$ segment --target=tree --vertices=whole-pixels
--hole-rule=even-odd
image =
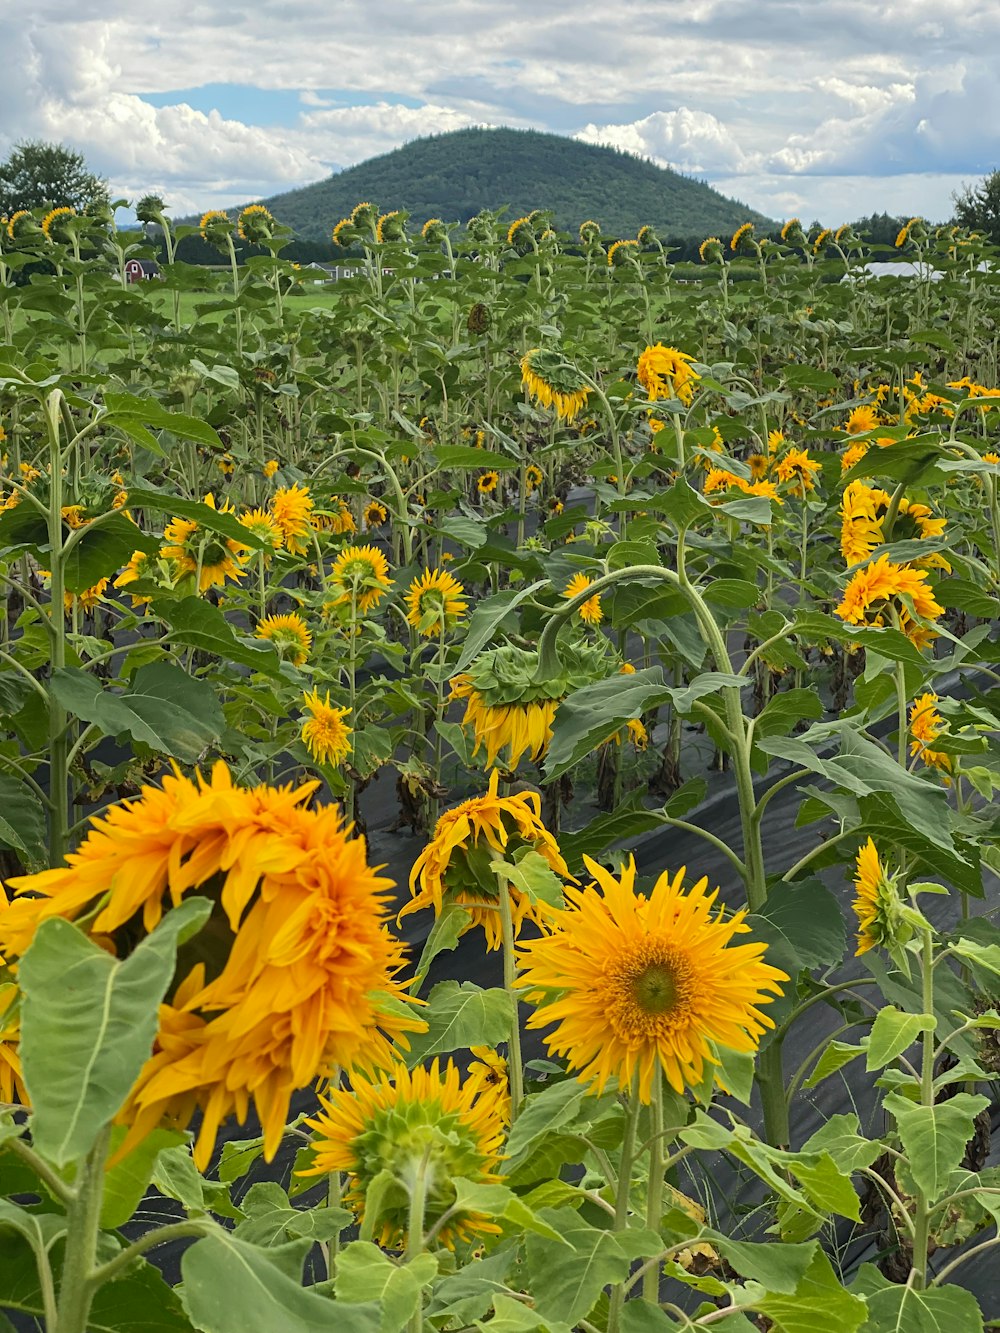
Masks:
[[[959,225],[965,228],[985,233],[992,242],[1000,245],[1000,170],[994,170],[976,186],[965,185],[961,191],[952,194],[955,211],[954,218]]]
[[[81,210],[94,199],[107,197],[107,183],[89,170],[82,155],[60,144],[53,144],[38,140],[18,142],[5,162],[0,165],[0,213],[9,216],[19,209],[70,207]]]

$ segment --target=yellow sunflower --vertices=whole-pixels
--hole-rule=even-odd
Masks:
[[[366,505],[363,516],[366,528],[370,529],[383,526],[388,520],[388,511],[385,505],[377,500],[372,500]]]
[[[499,482],[499,473],[493,469],[480,474],[477,480],[477,489],[480,494],[485,495],[493,493],[497,489]]]
[[[635,262],[635,255],[639,249],[639,242],[634,239],[624,239],[614,242],[609,248],[607,254],[607,264],[609,268],[619,267],[630,261]]]
[[[700,377],[691,367],[692,357],[672,347],[659,343],[646,347],[639,357],[637,367],[637,377],[640,384],[644,387],[651,402],[661,399],[677,398],[687,406],[691,403],[694,390]]]
[[[156,577],[156,557],[146,552],[137,550],[133,552],[131,559],[115,580],[113,586],[117,588],[126,588],[131,584],[138,581]],[[134,593],[128,593],[133,607],[146,606],[151,601],[151,597]]]
[[[886,610],[893,609],[899,618],[901,629],[921,648],[934,636],[934,632],[917,623],[900,599],[906,595],[918,617],[933,621],[943,615],[943,608],[937,603],[927,582],[928,576],[926,572],[892,562],[887,554],[860,568],[847,583],[842,601],[834,612],[849,624],[884,626]]]
[[[821,471],[821,465],[810,457],[805,449],[793,448],[788,450],[780,457],[775,465],[775,473],[780,483],[792,482],[791,495],[802,497],[806,492],[815,490],[814,474]]]
[[[713,236],[705,239],[699,246],[699,257],[702,263],[716,262],[724,264],[724,248],[720,239]]]
[[[266,543],[266,549],[256,553],[264,556],[265,560],[269,560],[272,553],[284,545],[284,534],[272,515],[259,508],[246,511],[239,518],[239,522],[258,539]]]
[[[226,213],[220,210],[209,210],[202,217],[199,224],[200,234],[204,240],[217,244],[231,234],[233,227],[233,223]]]
[[[507,750],[506,766],[514,770],[526,752],[536,761],[545,753],[551,740],[553,719],[559,702],[558,698],[533,700],[522,703],[491,705],[486,703],[467,675],[462,674],[451,681],[451,699],[465,699],[466,707],[461,725],[472,729],[476,742],[473,754],[484,748],[487,764],[494,765],[501,751]]]
[[[751,221],[740,225],[734,233],[731,240],[731,251],[735,254],[743,250],[745,253],[754,242],[754,225]]]
[[[227,578],[236,581],[243,577],[247,548],[243,543],[204,528],[195,520],[173,517],[164,530],[165,543],[159,552],[162,557],[173,562],[179,575],[198,574],[198,592],[206,592],[210,587],[223,587]],[[218,509],[213,493],[207,493],[203,502],[211,509]],[[227,503],[218,512],[233,513],[232,506]]]
[[[894,879],[889,877],[881,862],[873,840],[870,836],[857,853],[855,883],[857,895],[852,905],[858,920],[858,946],[855,956],[859,956],[875,947],[886,947],[894,942],[897,901]]]
[[[275,221],[273,216],[265,206],[260,204],[253,204],[244,208],[238,216],[237,229],[239,237],[255,245],[261,245],[272,238]]]
[[[77,215],[75,208],[63,206],[52,209],[42,221],[41,228],[44,235],[50,241],[67,239],[64,223]]]
[[[926,692],[913,701],[909,715],[909,728],[912,739],[910,745],[910,757],[919,756],[925,765],[941,769],[946,775],[952,772],[952,759],[949,753],[933,749],[933,742],[947,730],[947,724],[935,707],[939,697],[934,692]],[[946,783],[951,780],[946,776]]]
[[[17,987],[11,983],[0,983],[0,1103],[27,1105],[28,1099],[24,1085],[19,1052],[20,1032],[20,1018],[17,1003],[19,996]],[[2,889],[0,889],[0,907],[6,902]]]
[[[532,495],[542,484],[544,479],[544,475],[541,469],[535,464],[528,464],[525,469],[525,487],[527,495]]]
[[[568,1057],[569,1068],[599,1093],[609,1084],[628,1091],[636,1078],[640,1101],[649,1103],[660,1070],[676,1093],[702,1084],[706,1065],[717,1065],[716,1045],[746,1053],[756,1051],[761,1034],[774,1023],[760,1008],[781,994],[788,975],[763,961],[765,943],[732,944],[733,937],[750,932],[742,910],[728,915],[722,906],[712,915],[719,891],[709,891],[706,877],[684,892],[685,869],[660,875],[649,896],[636,892],[634,858],[615,877],[590,858],[584,860],[596,883],[585,888],[566,888],[566,910],[552,914],[546,935],[521,947],[521,988],[537,1008],[527,1021],[531,1029],[559,1025],[544,1039],[550,1051]]]
[[[875,408],[868,405],[864,405],[854,408],[849,415],[845,427],[846,432],[850,435],[857,435],[866,434],[878,427],[879,423],[879,417]]]
[[[314,504],[307,487],[296,484],[289,487],[283,487],[276,490],[270,502],[271,513],[282,534],[285,546],[292,554],[303,555],[309,547],[312,529],[311,520]]]
[[[392,586],[392,581],[388,576],[388,563],[384,554],[372,545],[348,547],[339,554],[333,564],[330,575],[330,585],[338,594],[327,606],[333,608],[354,606],[358,614],[365,615],[377,606]]]
[[[279,469],[279,463],[277,459],[269,459],[262,465],[262,474],[267,479],[271,479]]]
[[[451,1060],[442,1071],[436,1059],[429,1067],[419,1066],[410,1072],[401,1062],[379,1078],[352,1077],[350,1090],[338,1087],[321,1099],[322,1111],[306,1122],[313,1131],[314,1165],[300,1174],[310,1176],[347,1172],[346,1204],[352,1208],[358,1221],[365,1220],[367,1207],[378,1206],[378,1217],[366,1219],[382,1247],[397,1249],[406,1247],[414,1163],[424,1163],[426,1190],[423,1223],[426,1232],[443,1222],[435,1237],[445,1247],[501,1234],[499,1227],[482,1214],[454,1208],[456,1176],[482,1184],[497,1183],[504,1136],[503,1093],[470,1076],[463,1082]],[[378,1175],[382,1188],[376,1192],[370,1188]]]
[[[596,594],[583,603],[578,609],[578,613],[582,621],[595,626],[600,624],[603,619],[600,594]],[[566,599],[571,600],[591,586],[593,580],[582,572],[578,572],[572,576],[563,594]]]
[[[280,656],[298,667],[304,664],[308,657],[312,641],[311,634],[302,617],[296,613],[273,615],[262,618],[255,629],[256,637],[273,643]]]
[[[530,791],[504,797],[498,795],[499,771],[492,770],[487,793],[464,802],[439,816],[432,838],[412,867],[409,883],[412,900],[400,911],[398,919],[429,906],[439,915],[447,899],[468,909],[471,919],[467,929],[482,926],[489,950],[499,949],[502,941],[498,896],[501,889],[489,863],[528,848],[541,856],[558,876],[571,878],[555,840],[541,821],[541,802],[537,792]],[[539,923],[551,911],[512,884],[507,884],[515,937],[526,919]]]
[[[352,753],[352,729],[345,722],[351,711],[348,707],[341,708],[331,705],[329,691],[321,698],[318,688],[303,696],[303,703],[309,714],[301,727],[301,738],[315,761],[322,765],[338,766]]]
[[[407,622],[425,637],[439,637],[443,629],[451,628],[466,612],[465,587],[447,571],[425,569],[424,575],[412,582],[405,598],[408,609]]]
[[[558,420],[570,423],[586,406],[591,390],[578,371],[557,352],[545,349],[536,348],[528,351],[521,360],[522,383],[528,394],[542,406],[554,409]]]
[[[869,446],[866,442],[859,441],[845,449],[841,456],[841,465],[842,473],[846,473],[866,456]]]

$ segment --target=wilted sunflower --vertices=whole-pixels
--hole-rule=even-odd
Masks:
[[[236,581],[243,577],[247,546],[239,541],[202,527],[196,520],[174,517],[164,528],[165,543],[159,552],[162,558],[172,561],[180,575],[197,574],[199,593],[213,587],[223,587],[227,578]],[[234,512],[228,501],[219,510],[213,493],[207,493],[202,500],[208,507],[229,515]]]
[[[301,666],[306,662],[311,646],[311,634],[302,617],[295,612],[281,615],[273,615],[262,618],[257,625],[255,633],[258,638],[271,642],[277,650],[281,658],[289,661],[295,666]]]
[[[640,384],[644,387],[651,402],[661,399],[677,398],[686,405],[690,405],[694,390],[701,376],[691,368],[692,357],[672,347],[659,343],[646,347],[639,357],[637,367],[637,377]]]
[[[300,1174],[311,1176],[348,1172],[344,1202],[352,1208],[358,1221],[365,1220],[367,1207],[378,1206],[377,1218],[366,1218],[381,1246],[398,1250],[406,1246],[411,1193],[416,1171],[423,1167],[426,1190],[423,1223],[427,1232],[449,1215],[436,1234],[438,1242],[451,1249],[457,1243],[500,1234],[500,1228],[482,1213],[454,1209],[456,1176],[482,1184],[497,1183],[504,1135],[503,1093],[471,1077],[463,1082],[450,1059],[442,1072],[437,1059],[428,1067],[419,1066],[410,1072],[402,1062],[377,1079],[353,1076],[351,1089],[337,1088],[321,1099],[322,1111],[306,1122],[313,1131],[314,1165]],[[376,1193],[370,1188],[378,1175],[383,1188]],[[393,1178],[386,1186],[385,1172]]]
[[[330,571],[330,586],[338,594],[323,608],[354,607],[359,615],[365,615],[378,605],[392,585],[392,580],[388,578],[388,563],[384,554],[372,545],[347,547],[336,558]]]
[[[900,926],[898,915],[899,902],[894,878],[888,876],[881,862],[873,840],[870,836],[857,853],[855,884],[857,896],[852,905],[859,922],[857,957],[875,947],[888,947],[897,942]]]
[[[465,587],[447,571],[425,569],[424,575],[412,582],[405,598],[408,609],[406,621],[425,637],[439,637],[443,629],[451,628],[466,612]]]
[[[521,947],[521,989],[537,1008],[527,1021],[530,1029],[559,1024],[544,1040],[550,1051],[568,1058],[569,1068],[599,1093],[610,1083],[620,1090],[630,1090],[636,1077],[640,1102],[649,1104],[659,1070],[677,1093],[702,1084],[706,1065],[718,1064],[715,1045],[746,1053],[756,1051],[763,1030],[775,1024],[760,1008],[781,994],[788,975],[763,961],[767,946],[762,943],[730,944],[735,936],[750,933],[743,910],[728,915],[722,906],[712,915],[719,891],[709,891],[706,877],[684,892],[685,869],[660,875],[649,896],[636,892],[634,858],[615,876],[586,856],[584,861],[596,884],[565,890],[567,909],[550,915],[546,936]]]
[[[271,513],[283,536],[285,546],[292,554],[303,555],[309,547],[312,528],[311,520],[314,504],[308,488],[297,484],[288,487],[283,487],[276,490],[270,501]]]
[[[315,761],[324,765],[338,766],[352,753],[352,729],[345,722],[351,711],[349,707],[340,708],[331,704],[329,690],[322,699],[318,688],[303,696],[303,703],[310,716],[302,723],[301,738]]]
[[[582,621],[595,626],[600,624],[603,619],[600,594],[595,594],[582,604],[578,609],[578,613]],[[566,599],[571,600],[591,586],[593,580],[581,571],[572,576],[563,594]]]
[[[482,926],[489,950],[499,949],[503,940],[498,906],[500,887],[489,863],[530,850],[543,857],[555,874],[569,879],[569,871],[556,842],[542,822],[540,796],[534,791],[503,797],[498,794],[499,771],[492,770],[487,793],[464,802],[439,816],[432,838],[412,867],[409,884],[413,900],[400,911],[398,919],[429,906],[439,916],[447,900],[467,908],[471,917],[468,929]],[[512,884],[507,884],[515,938],[525,920],[541,922],[549,910]]]
[[[952,772],[952,759],[949,753],[933,749],[933,742],[941,735],[947,732],[947,724],[935,707],[939,698],[934,692],[926,692],[913,701],[909,715],[909,728],[912,739],[910,745],[910,757],[919,756],[924,764],[940,769],[947,775]]]
[[[934,636],[934,632],[917,623],[900,599],[904,596],[909,598],[918,617],[934,621],[943,614],[943,609],[936,601],[927,581],[926,572],[892,562],[888,555],[883,555],[857,571],[848,582],[841,602],[834,612],[849,624],[884,626],[886,612],[891,608],[898,615],[901,628],[913,642],[922,647]]]
[[[544,407],[554,409],[558,419],[569,423],[586,407],[590,389],[575,366],[566,361],[557,351],[536,348],[528,351],[521,360],[522,382],[529,395]]]

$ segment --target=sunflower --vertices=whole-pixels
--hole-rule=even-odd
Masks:
[[[884,492],[878,493],[861,480],[857,480],[846,486],[841,503],[841,529],[840,550],[846,565],[852,566],[868,559],[874,550],[883,540],[882,524],[878,515],[878,496]]]
[[[286,659],[297,667],[303,665],[307,660],[312,643],[311,634],[302,617],[296,613],[266,616],[260,620],[255,631],[256,637],[270,642],[274,645],[282,659]]]
[[[584,602],[578,609],[578,613],[582,621],[593,626],[599,625],[603,619],[600,594],[596,594]],[[571,600],[591,586],[593,580],[582,572],[578,572],[572,576],[563,594],[566,599]]]
[[[593,220],[589,219],[581,223],[578,230],[579,239],[581,244],[585,246],[591,246],[599,241],[601,234],[601,228],[599,223]]]
[[[22,1070],[19,1052],[20,1032],[20,1018],[18,1004],[19,993],[17,987],[10,983],[0,983],[0,1104],[27,1106],[28,1102],[27,1094],[23,1083]],[[0,889],[0,907],[6,902],[2,889]]]
[[[754,225],[751,221],[740,225],[734,233],[731,240],[731,251],[736,255],[742,249],[745,253],[754,242]]]
[[[144,551],[138,550],[133,552],[129,562],[114,581],[114,588],[126,588],[134,582],[156,577],[156,557]],[[150,603],[152,597],[129,592],[133,607],[145,606]]]
[[[906,565],[894,564],[886,554],[859,569],[848,582],[842,600],[834,612],[849,624],[884,626],[886,610],[891,608],[898,615],[901,629],[919,646],[923,646],[933,635],[933,631],[926,629],[914,620],[907,605],[899,599],[906,597],[919,618],[934,621],[943,614],[943,609],[935,600],[932,589],[927,584],[927,573]]]
[[[356,524],[353,514],[344,499],[336,494],[329,498],[327,510],[313,515],[311,520],[314,528],[337,535],[348,535],[356,531]]]
[[[540,796],[532,790],[501,798],[498,793],[499,771],[492,769],[487,794],[469,799],[439,817],[432,838],[412,867],[409,882],[412,901],[404,906],[396,920],[429,906],[439,916],[447,900],[467,908],[471,918],[467,928],[483,927],[488,950],[500,949],[502,937],[497,895],[503,890],[509,894],[515,937],[526,919],[540,923],[550,910],[511,883],[502,886],[489,864],[494,860],[508,858],[529,850],[541,856],[557,876],[571,878],[555,840],[542,823]]]
[[[676,398],[686,405],[690,405],[694,390],[700,377],[691,367],[692,357],[674,348],[659,343],[646,347],[639,357],[637,367],[637,379],[646,390],[650,403],[662,399]]]
[[[506,239],[508,245],[523,253],[530,249],[534,239],[531,219],[528,215],[513,220],[508,229]]]
[[[894,878],[889,877],[881,862],[873,840],[870,836],[857,853],[854,883],[857,894],[852,906],[858,920],[858,947],[854,956],[859,956],[875,947],[887,947],[894,943],[898,930],[898,902]]]
[[[388,511],[385,505],[377,500],[372,500],[366,506],[363,517],[366,528],[370,529],[383,526],[388,520]]]
[[[877,428],[879,424],[878,414],[874,407],[867,405],[862,405],[853,409],[849,415],[845,427],[846,432],[850,435],[857,435],[866,434]]]
[[[217,466],[224,476],[229,477],[233,475],[235,471],[235,461],[230,453],[226,452],[217,461]]]
[[[934,692],[926,692],[913,701],[909,715],[909,728],[912,739],[910,745],[910,757],[919,756],[925,765],[943,770],[946,775],[952,772],[952,760],[950,754],[932,749],[933,742],[943,733],[947,731],[947,725],[935,706],[939,698]]]
[[[464,586],[448,572],[439,570],[431,571],[428,567],[423,576],[412,582],[405,598],[408,609],[406,620],[424,637],[439,637],[444,629],[450,629],[464,614],[467,606]]]
[[[784,242],[791,244],[801,244],[804,239],[804,235],[801,224],[801,219],[797,217],[792,217],[786,221],[781,229],[780,235],[780,239]]]
[[[780,996],[788,975],[763,961],[766,943],[730,944],[734,936],[750,932],[742,910],[727,916],[723,907],[712,915],[719,891],[710,892],[705,877],[684,893],[685,870],[660,875],[648,898],[635,890],[635,862],[631,856],[617,878],[587,856],[584,863],[597,882],[584,888],[566,888],[567,909],[551,915],[546,936],[521,947],[521,988],[537,1008],[527,1021],[531,1029],[559,1024],[545,1040],[550,1052],[568,1056],[569,1068],[599,1093],[610,1083],[625,1091],[637,1080],[639,1100],[650,1103],[655,1075],[661,1070],[676,1093],[703,1083],[705,1065],[718,1064],[714,1044],[743,1052],[755,1052],[762,1032],[775,1024],[759,1007]]]
[[[233,231],[233,223],[225,212],[218,210],[209,210],[202,217],[199,224],[200,234],[204,240],[217,245],[223,244]]]
[[[869,447],[867,443],[859,441],[849,446],[841,455],[841,468],[843,474],[849,471],[866,456]]]
[[[279,469],[279,463],[277,459],[269,459],[262,465],[262,473],[265,479],[271,479]]]
[[[498,1096],[498,1106],[504,1126],[509,1126],[511,1113],[509,1086],[509,1073],[507,1060],[491,1047],[478,1045],[470,1047],[470,1053],[474,1058],[469,1065],[467,1078],[481,1089],[494,1089]]]
[[[699,257],[702,263],[718,262],[724,264],[724,248],[720,239],[716,237],[708,237],[699,245]]]
[[[828,243],[831,235],[831,229],[827,228],[823,228],[816,236],[812,246],[814,255],[818,256]]]
[[[609,248],[607,254],[607,264],[609,269],[619,267],[630,261],[635,262],[635,253],[639,248],[639,242],[634,239],[625,239],[614,242]]]
[[[751,473],[752,480],[760,480],[765,478],[769,470],[770,464],[769,458],[764,454],[755,452],[749,455],[746,461]]]
[[[414,1169],[423,1162],[426,1188],[423,1223],[428,1231],[447,1218],[436,1234],[439,1242],[447,1247],[500,1233],[500,1228],[481,1213],[454,1209],[456,1176],[482,1184],[497,1183],[504,1135],[503,1094],[472,1077],[463,1082],[450,1059],[442,1072],[438,1060],[410,1071],[400,1062],[379,1078],[352,1077],[350,1090],[338,1087],[321,1099],[322,1111],[306,1122],[313,1131],[314,1164],[301,1175],[310,1176],[347,1172],[346,1202],[360,1223],[367,1207],[378,1206],[378,1217],[366,1219],[383,1248],[405,1248]],[[371,1189],[377,1176],[382,1189]]]
[[[302,723],[301,738],[313,759],[320,764],[338,766],[353,752],[352,730],[344,721],[351,711],[348,707],[339,708],[331,704],[329,692],[321,699],[318,688],[303,696],[303,703],[310,716]]]
[[[164,528],[165,543],[160,550],[161,557],[173,562],[179,575],[197,574],[199,593],[213,587],[223,587],[227,578],[235,581],[243,577],[247,546],[235,539],[225,537],[200,525],[196,520],[174,517]],[[212,492],[204,495],[203,502],[213,510],[218,508]],[[227,501],[218,512],[228,514],[233,513],[232,507]]]
[[[41,225],[42,232],[49,241],[63,241],[69,239],[65,224],[71,218],[77,216],[75,208],[63,206],[52,209],[44,218]]]
[[[266,510],[258,509],[249,510],[240,515],[239,521],[250,533],[266,544],[266,549],[258,552],[265,560],[269,560],[272,553],[284,545],[284,535],[274,518]]]
[[[261,245],[272,239],[275,220],[269,210],[262,204],[253,204],[246,207],[240,212],[237,222],[237,231],[240,238],[254,245]]]
[[[351,217],[346,217],[339,220],[332,229],[331,238],[334,245],[340,248],[348,248],[358,237]]]
[[[22,209],[14,212],[6,224],[6,231],[9,239],[13,241],[20,239],[23,234],[32,231],[37,231],[37,225],[30,210]]]
[[[405,239],[405,224],[408,214],[398,210],[393,210],[379,216],[376,225],[376,239],[379,243],[383,243]]]
[[[295,483],[290,487],[283,487],[276,490],[270,502],[271,513],[282,534],[285,546],[292,554],[301,555],[308,549],[310,535],[312,530],[311,520],[314,504],[308,488]]]
[[[533,494],[542,484],[544,479],[544,475],[541,469],[535,464],[528,464],[525,469],[525,488],[527,496]]]
[[[775,473],[779,482],[793,482],[790,494],[804,498],[805,492],[815,490],[814,474],[821,471],[821,465],[812,459],[804,449],[794,448],[788,450],[780,457],[775,465]]]
[[[515,769],[526,751],[536,761],[545,753],[552,736],[552,726],[559,698],[543,698],[498,705],[487,704],[467,673],[454,678],[451,683],[451,698],[467,701],[461,725],[472,729],[476,742],[473,755],[483,748],[488,765],[494,764],[502,750],[507,749],[506,768]]]
[[[106,578],[102,578],[94,585],[78,593],[64,592],[64,610],[66,615],[70,615],[75,605],[85,613],[90,613],[103,600],[110,581]]]
[[[562,358],[558,352],[536,348],[528,351],[521,360],[522,383],[529,395],[545,408],[554,408],[558,420],[569,423],[585,408],[591,391],[578,370]]]
[[[736,489],[748,494],[750,485],[745,479],[725,469],[716,467],[710,467],[706,474],[704,485],[704,493],[708,495],[718,491],[724,491]]]
[[[354,607],[358,615],[365,615],[376,607],[392,586],[392,580],[388,578],[388,563],[384,554],[372,545],[346,547],[335,559],[330,574],[330,585],[338,595],[325,606],[324,610],[340,607]]]
[[[499,473],[493,469],[480,474],[476,483],[478,492],[482,495],[492,494],[497,488],[499,483]]]
[[[439,218],[430,218],[423,225],[421,229],[421,237],[425,242],[434,243],[440,243],[444,238],[446,234],[444,222]]]

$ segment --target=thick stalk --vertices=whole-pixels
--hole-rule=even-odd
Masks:
[[[628,1227],[630,1193],[639,1115],[641,1109],[638,1096],[639,1075],[637,1071],[634,1077],[627,1105],[627,1114],[616,1189],[614,1231],[623,1231]],[[608,1320],[608,1333],[618,1333],[620,1318],[625,1295],[625,1285],[622,1281],[611,1289]]]
[[[406,1263],[411,1263],[424,1251],[424,1237],[429,1149],[423,1156],[418,1165],[410,1189],[410,1196],[405,1257]],[[418,1296],[417,1307],[408,1325],[409,1333],[421,1333],[423,1325],[423,1296],[421,1291]]]
[[[86,1333],[90,1308],[96,1287],[93,1281],[103,1192],[105,1162],[110,1141],[110,1125],[101,1131],[94,1145],[81,1165],[76,1188],[76,1195],[68,1210],[68,1230],[60,1286],[55,1333]]]
[[[499,874],[497,882],[502,938],[504,985],[510,1000],[511,1012],[511,1033],[508,1056],[508,1066],[511,1101],[511,1125],[516,1120],[523,1098],[523,1068],[518,996],[515,989],[516,975],[516,960],[509,883]]]
[[[915,1185],[913,1255],[910,1282],[917,1291],[926,1288],[930,1229],[930,1204],[923,1190]],[[930,1015],[934,1014],[933,967],[933,941],[930,927],[923,929],[923,944],[921,957],[923,1013]],[[934,1034],[928,1029],[923,1035],[920,1102],[925,1108],[934,1106]]]
[[[662,1202],[664,1178],[664,1145],[663,1074],[661,1069],[657,1068],[653,1078],[652,1120],[651,1131],[646,1223],[647,1229],[659,1235],[662,1215]],[[659,1267],[658,1263],[643,1276],[643,1298],[655,1304],[659,1301]]]
[[[64,607],[65,576],[62,534],[62,454],[60,438],[61,393],[56,389],[45,402],[49,435],[50,479],[50,496],[47,520],[50,550],[51,570],[49,618],[51,627],[51,663],[53,671],[64,669],[66,664],[66,641]],[[49,860],[52,867],[60,866],[64,861],[70,817],[69,804],[67,716],[54,691],[49,691],[49,754],[51,807],[49,841]]]

